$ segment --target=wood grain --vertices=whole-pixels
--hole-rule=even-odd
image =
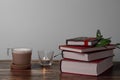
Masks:
[[[41,67],[38,62],[39,61],[32,61],[32,64],[31,69],[27,70],[11,70],[10,67],[11,62],[9,61],[0,61],[0,80],[120,80],[120,62],[114,62],[114,66],[105,72],[101,75],[97,77],[92,76],[78,75],[73,74],[61,73],[60,70],[60,62],[58,61],[54,61],[53,65],[49,67]]]

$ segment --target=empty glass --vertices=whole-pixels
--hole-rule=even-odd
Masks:
[[[43,50],[39,50],[38,52],[39,62],[41,66],[51,66],[53,61],[54,53],[54,51]]]

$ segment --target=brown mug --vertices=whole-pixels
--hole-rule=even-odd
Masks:
[[[25,65],[29,64],[27,65],[31,64],[31,61],[32,49],[26,48],[8,48],[7,50],[7,54],[9,54],[11,50],[12,56],[12,63],[16,65]]]

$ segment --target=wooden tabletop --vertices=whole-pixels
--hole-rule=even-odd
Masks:
[[[120,62],[114,62],[114,66],[105,72],[101,75],[97,77],[91,76],[79,75],[71,74],[61,73],[60,70],[60,62],[58,61],[54,61],[53,65],[50,67],[41,67],[37,61],[32,61],[32,65],[31,69],[27,70],[11,70],[10,67],[10,62],[8,61],[0,61],[0,80],[120,80]]]

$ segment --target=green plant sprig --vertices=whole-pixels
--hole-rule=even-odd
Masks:
[[[109,38],[103,38],[103,36],[100,31],[101,30],[97,30],[96,37],[98,39],[98,43],[94,46],[97,47],[104,47],[110,44],[111,42],[111,37]],[[115,44],[117,49],[118,47],[120,50],[119,44],[120,46],[120,43]]]

